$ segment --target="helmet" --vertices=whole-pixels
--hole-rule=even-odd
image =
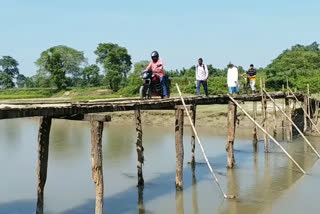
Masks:
[[[151,58],[155,57],[159,57],[159,53],[157,51],[153,51],[151,54]]]

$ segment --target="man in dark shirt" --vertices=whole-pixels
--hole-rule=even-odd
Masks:
[[[249,80],[251,89],[253,93],[256,93],[255,87],[256,77],[256,70],[254,69],[254,65],[252,64],[251,63],[250,68],[247,72],[247,73]]]

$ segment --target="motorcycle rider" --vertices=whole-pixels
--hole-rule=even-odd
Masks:
[[[153,51],[151,54],[151,58],[152,60],[146,69],[147,70],[151,70],[153,74],[158,76],[160,78],[160,82],[162,86],[163,92],[163,94],[164,98],[168,98],[168,91],[166,85],[166,77],[164,74],[163,62],[161,58],[159,58],[159,54],[157,51]]]

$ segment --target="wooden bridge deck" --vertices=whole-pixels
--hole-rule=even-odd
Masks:
[[[138,108],[141,110],[173,110],[176,105],[182,105],[180,98],[159,99],[143,100],[135,98],[130,98],[128,99],[114,99],[98,100],[74,102],[65,101],[53,103],[48,101],[40,102],[31,102],[23,101],[19,102],[15,101],[8,101],[0,103],[0,119],[4,119],[28,117],[33,117],[38,116],[58,118],[70,115],[81,114],[95,113],[136,110]],[[217,96],[201,97],[199,96],[185,97],[186,104],[201,105],[224,104],[228,104],[229,98],[227,95],[215,95]],[[253,95],[238,95],[234,97],[237,100],[246,102],[249,101],[261,101],[261,94],[255,94]],[[286,94],[282,92],[278,92],[270,94],[275,99],[282,99],[286,97]],[[298,93],[296,95],[299,99],[303,100],[303,95]]]

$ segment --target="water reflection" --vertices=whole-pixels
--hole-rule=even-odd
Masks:
[[[142,188],[136,188],[136,156],[135,141],[136,135],[134,126],[123,126],[106,124],[103,135],[105,186],[105,213],[163,213],[165,207],[167,213],[221,213],[225,214],[242,213],[250,214],[261,213],[272,213],[272,204],[283,196],[284,192],[292,187],[302,175],[282,151],[276,147],[271,147],[272,153],[265,154],[263,150],[263,142],[259,142],[256,150],[252,147],[251,134],[236,138],[235,149],[236,167],[229,170],[225,169],[226,155],[222,141],[225,141],[224,136],[217,137],[212,134],[212,130],[200,129],[203,142],[213,168],[217,170],[222,187],[228,194],[237,195],[237,200],[223,200],[219,191],[215,186],[206,165],[196,165],[196,167],[184,166],[184,192],[176,192],[174,187],[175,167],[174,132],[172,128],[161,127],[163,131],[159,133],[159,127],[143,127],[144,133],[143,142],[147,158],[144,168],[144,173],[146,186]],[[90,123],[80,122],[55,120],[52,127],[49,157],[48,185],[46,189],[46,202],[47,212],[72,214],[93,213],[94,207],[94,187],[91,176],[90,155]],[[16,212],[15,205],[25,207],[24,213],[32,213],[34,208],[31,198],[35,198],[36,188],[36,169],[38,120],[8,120],[0,122],[0,160],[4,163],[10,163],[0,165],[0,171],[4,172],[0,184],[0,213]],[[310,171],[317,158],[301,139],[296,139],[291,143],[280,142],[305,170]],[[318,138],[309,138],[313,145],[319,150]],[[196,160],[204,163],[200,151],[196,149]],[[185,157],[189,156],[190,147],[189,143],[185,143]],[[76,179],[58,180],[58,176],[62,177],[67,176]],[[317,190],[308,194],[312,197],[317,198]],[[187,133],[185,139],[190,139]],[[22,165],[21,170],[15,170]]]
[[[175,200],[176,198],[176,214],[184,214],[184,202],[183,191],[176,191]]]
[[[198,214],[199,212],[198,201],[197,186],[196,171],[195,173],[196,165],[194,164],[191,165],[192,179],[192,200],[193,210],[193,214]]]

